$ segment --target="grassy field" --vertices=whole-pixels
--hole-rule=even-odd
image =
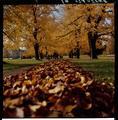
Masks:
[[[82,67],[86,70],[88,71],[92,71],[94,73],[96,81],[97,80],[112,82],[114,81],[114,75],[115,77],[114,72],[114,67],[115,69],[114,64],[114,62],[112,61],[101,61],[95,60],[97,61],[74,61],[75,64],[77,64]]]
[[[3,64],[3,75],[7,75],[11,74],[18,73],[19,70],[25,70],[31,67],[32,66],[40,64],[44,62],[45,61],[38,61],[34,59],[4,59],[3,62],[4,60],[5,64]]]
[[[108,56],[102,55],[97,58],[99,59],[93,60],[86,56],[81,56],[79,60],[75,59],[70,60],[73,62],[73,63],[78,65],[82,67],[86,70],[88,71],[92,71],[94,73],[95,77],[96,80],[110,82],[114,82],[115,78],[115,63],[114,56]]]
[[[32,66],[33,65],[42,63],[44,61],[40,61],[33,59],[11,59],[13,60],[8,59],[4,59],[4,62],[6,62],[6,64],[3,64],[3,70],[8,70],[17,69],[23,67]]]
[[[38,61],[34,59],[11,59],[13,60],[8,59],[4,59],[4,62],[6,62],[6,64],[3,64],[3,68],[4,72],[6,70],[11,70],[18,69],[24,67],[32,66],[36,64],[40,64],[44,61]]]
[[[92,71],[94,73],[96,81],[97,80],[110,82],[114,82],[114,75],[115,77],[114,72],[115,67],[114,64],[114,57],[108,56],[100,56],[99,59],[95,60],[91,60],[89,57],[85,56],[81,56],[80,59],[71,59],[71,61],[75,64],[77,64],[82,67],[86,70],[88,71]],[[44,60],[42,61],[38,61],[34,59],[16,59],[8,60],[10,59],[5,59],[3,60],[7,63],[5,64],[3,64],[3,73],[6,74],[11,74],[17,71],[18,73],[18,71],[23,69],[24,68],[28,68],[35,65],[40,64],[44,62]]]

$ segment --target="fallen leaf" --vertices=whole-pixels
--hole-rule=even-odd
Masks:
[[[24,113],[23,108],[16,108],[16,116],[22,118],[24,117]]]
[[[57,86],[53,89],[50,89],[49,92],[51,94],[57,93],[64,90],[64,86]]]
[[[76,107],[78,106],[76,105],[67,105],[65,108],[65,112],[69,113],[70,112]]]
[[[34,112],[38,111],[36,110],[38,109],[42,106],[40,105],[29,105],[30,109]]]

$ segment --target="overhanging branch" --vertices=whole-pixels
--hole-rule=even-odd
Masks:
[[[114,34],[110,31],[111,32],[100,33],[96,36],[100,37],[104,35],[111,35],[109,34],[113,35]]]
[[[17,11],[13,10],[16,8],[10,8],[14,15],[20,20],[22,20],[20,21],[24,23],[22,24],[24,24],[29,28],[31,28],[31,25],[27,23],[26,19],[25,21],[24,18],[19,15],[20,14],[15,12]]]
[[[14,42],[13,38],[12,38],[4,31],[3,30],[3,34],[7,36],[12,42]]]
[[[78,17],[74,20],[67,25],[70,25],[72,24],[82,17],[84,16],[80,16]]]
[[[67,33],[63,35],[58,36],[56,37],[62,38],[60,37],[64,37],[77,30],[78,30],[78,28],[73,30],[72,30]],[[78,17],[68,24],[66,26],[70,25],[74,23],[79,19],[84,16],[80,16]],[[74,24],[74,25],[78,26],[75,24]]]
[[[57,36],[57,37],[61,38],[59,37],[64,37],[75,31],[76,30],[72,30],[67,33],[63,35]]]

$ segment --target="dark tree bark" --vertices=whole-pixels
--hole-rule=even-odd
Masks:
[[[88,40],[90,48],[90,55],[92,59],[97,59],[96,45],[97,38],[99,37],[98,34],[98,32],[94,32],[90,31],[88,33]],[[102,19],[102,16],[98,16],[98,19],[97,17],[96,22],[95,28],[96,30],[99,24]],[[90,23],[91,23],[92,17],[90,14],[87,19],[87,22]],[[89,8],[88,11],[90,11]]]
[[[69,58],[73,58],[73,51],[72,49],[69,53]]]
[[[79,60],[80,57],[80,49],[78,47],[76,50],[76,55]]]
[[[97,32],[89,32],[88,35],[89,44],[90,48],[90,55],[92,59],[97,59],[98,57],[97,58],[96,46],[96,42],[98,37]]]
[[[44,54],[41,52],[40,53],[40,59],[43,59],[44,58]]]
[[[48,58],[48,51],[47,47],[45,47],[46,51],[45,57],[46,57],[47,60]]]
[[[37,31],[39,31],[35,28],[33,35],[35,40],[34,43],[34,45],[35,57],[36,60],[39,60],[39,44],[37,38]]]
[[[58,59],[59,56],[57,52],[54,52],[53,54],[53,58],[56,59]]]
[[[37,43],[34,44],[35,55],[35,59],[38,60],[39,60],[39,44]]]
[[[36,6],[35,6],[31,9],[33,10],[34,22],[35,23],[34,28],[33,34],[34,38],[34,44],[35,58],[37,60],[39,60],[40,55],[39,50],[39,45],[37,37],[38,31],[37,23],[36,12]]]
[[[80,56],[80,44],[81,43],[77,42],[76,51],[76,56],[79,60]]]
[[[96,54],[99,55],[103,54],[103,53],[106,49],[106,45],[105,45],[101,48],[97,48],[96,50]]]

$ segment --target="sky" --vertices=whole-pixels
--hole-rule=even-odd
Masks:
[[[58,11],[54,11],[53,13],[56,19],[56,21],[60,21],[63,17],[64,15],[64,8],[63,10],[64,5],[58,5],[55,7],[59,10]]]

